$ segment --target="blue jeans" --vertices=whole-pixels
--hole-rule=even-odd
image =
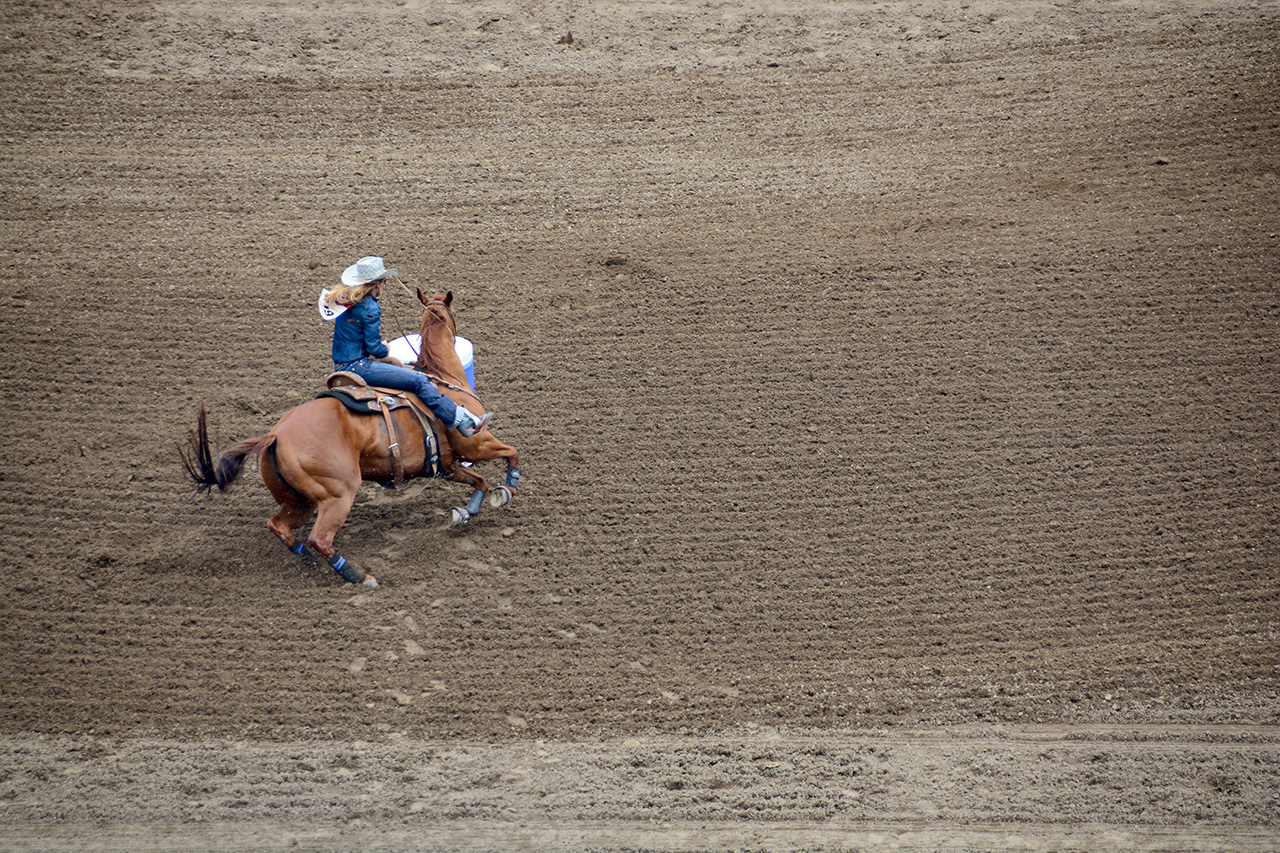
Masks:
[[[433,382],[424,375],[413,370],[365,358],[349,364],[341,365],[335,364],[335,370],[343,370],[360,375],[369,385],[413,392],[448,426],[452,426],[457,416],[457,406],[453,401],[438,391]]]

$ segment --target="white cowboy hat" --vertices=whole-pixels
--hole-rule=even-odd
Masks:
[[[382,257],[368,256],[361,259],[346,269],[341,276],[341,280],[344,285],[354,286],[366,284],[384,279],[393,276],[398,276],[398,270],[392,269],[386,269]]]

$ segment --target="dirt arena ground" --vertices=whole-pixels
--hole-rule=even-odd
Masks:
[[[155,2],[8,0],[0,5],[0,190],[5,272],[0,552],[10,587],[0,600],[0,850],[1280,850],[1280,3],[1202,0],[831,2]],[[461,487],[419,480],[394,491],[365,485],[338,548],[384,584],[370,591],[297,563],[263,526],[275,507],[254,470],[230,494],[196,497],[176,453],[204,403],[221,446],[266,431],[285,410],[314,396],[328,368],[329,330],[314,310],[318,291],[362,254],[382,254],[411,285],[454,292],[496,433],[523,452],[522,494],[458,532],[443,529]],[[382,297],[390,335],[415,330],[417,302],[396,289]]]

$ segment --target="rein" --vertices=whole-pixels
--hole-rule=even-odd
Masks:
[[[481,403],[477,395],[469,388],[465,387],[449,382],[443,378],[415,365],[411,365],[410,368],[422,374],[436,384],[463,394]]]
[[[389,312],[395,314],[391,319],[396,331],[400,333],[398,337],[407,337],[403,332],[403,328],[399,321],[399,313]],[[388,278],[395,281],[404,291],[412,296],[406,284],[397,276],[393,276]],[[415,357],[421,354],[415,350]],[[411,343],[409,348],[413,349]]]

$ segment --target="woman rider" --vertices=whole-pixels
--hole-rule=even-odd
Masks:
[[[413,392],[448,426],[470,438],[486,425],[492,413],[479,417],[442,394],[426,376],[408,368],[376,360],[387,357],[390,351],[380,335],[381,310],[378,300],[384,280],[399,273],[394,269],[386,269],[382,258],[370,256],[362,258],[342,272],[342,285],[329,294],[329,301],[348,307],[335,318],[332,351],[334,369],[354,373],[362,377],[369,385]]]

